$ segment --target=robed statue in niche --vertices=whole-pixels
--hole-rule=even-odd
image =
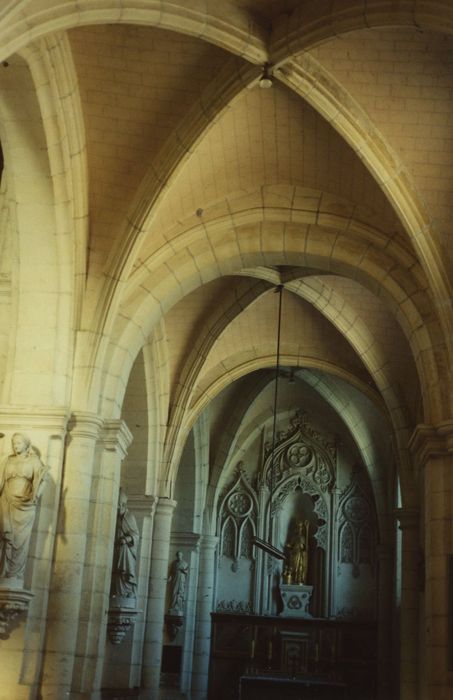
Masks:
[[[286,565],[283,576],[286,584],[307,584],[308,564],[309,523],[309,520],[299,520],[290,535],[285,546],[286,554]]]
[[[189,570],[189,564],[184,560],[182,551],[178,551],[176,554],[176,558],[172,563],[170,569],[170,574],[168,580],[170,584],[170,600],[169,613],[175,615],[183,615],[186,591],[186,583]]]
[[[0,469],[0,579],[14,579],[23,580],[32,530],[38,501],[42,491],[47,470],[33,447],[29,438],[21,433],[15,433],[12,437],[12,453],[6,459]]]
[[[117,520],[115,536],[114,557],[112,571],[111,597],[136,598],[136,593],[137,580],[136,567],[137,553],[139,538],[139,533],[135,517],[127,508],[127,495],[121,487],[119,493]]]

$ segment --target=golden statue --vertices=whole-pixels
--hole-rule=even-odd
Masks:
[[[305,584],[307,580],[308,564],[308,552],[309,520],[300,520],[297,524],[292,535],[285,546],[287,553],[287,562],[283,576],[286,584]]]

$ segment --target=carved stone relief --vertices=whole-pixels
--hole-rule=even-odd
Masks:
[[[307,415],[298,410],[291,421],[290,428],[286,431],[279,431],[276,447],[273,452],[271,443],[266,443],[264,453],[264,479],[270,489],[293,473],[297,473],[302,479],[307,479],[319,488],[320,492],[330,492],[335,484],[335,468],[336,450],[335,445],[312,427],[307,421]]]
[[[256,494],[243,468],[243,464],[239,462],[234,483],[224,491],[219,512],[220,552],[222,556],[232,560],[231,567],[233,572],[239,571],[240,559],[245,560],[253,564],[254,556],[252,540],[256,532],[258,508]]]
[[[373,566],[375,559],[374,526],[374,516],[371,504],[371,498],[360,481],[359,471],[355,469],[350,483],[340,497],[338,513],[338,539],[339,543],[338,552],[338,561],[342,564],[352,564],[352,575],[357,578],[360,574],[360,566],[365,564]]]
[[[238,601],[234,600],[222,600],[217,603],[216,610],[218,612],[244,613],[249,614],[253,612],[250,602],[246,601]]]

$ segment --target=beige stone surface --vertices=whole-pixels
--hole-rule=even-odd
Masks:
[[[378,588],[385,606],[379,630],[380,700],[390,698],[385,666],[385,638],[400,645],[399,687],[394,700],[447,700],[453,678],[447,664],[448,632],[447,556],[452,553],[453,277],[453,7],[447,0],[303,0],[60,0],[5,1],[0,11],[0,358],[0,456],[15,430],[29,434],[51,476],[33,526],[25,582],[34,592],[27,616],[0,644],[0,700],[97,697],[117,659],[119,684],[158,687],[171,514],[176,483],[183,470],[186,491],[193,480],[192,503],[175,507],[175,522],[190,510],[197,536],[216,537],[215,498],[228,470],[271,418],[272,369],[276,360],[276,299],[271,288],[285,284],[281,358],[286,378],[296,378],[299,394],[285,393],[285,401],[302,402],[304,390],[341,419],[370,478],[380,530],[382,573]],[[106,653],[106,622],[117,494],[120,483],[134,499],[147,550],[140,551],[138,623],[122,652]],[[200,699],[206,697],[209,606],[202,594],[212,596],[213,569],[202,548],[200,570],[190,585],[190,624],[184,638],[183,689]],[[274,85],[268,90],[258,87],[264,64],[268,64]],[[402,600],[392,599],[391,551]],[[394,532],[395,507],[401,524],[401,542]],[[159,528],[153,537],[153,516],[157,502]],[[401,624],[390,618],[401,602]]]

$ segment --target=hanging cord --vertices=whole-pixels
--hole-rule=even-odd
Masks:
[[[271,464],[270,495],[269,506],[270,510],[269,515],[269,532],[268,537],[269,543],[272,543],[272,509],[275,486],[275,463],[276,433],[277,415],[278,389],[280,370],[280,348],[281,328],[282,306],[282,301],[283,285],[278,285],[274,292],[279,294],[277,333],[276,365],[275,370],[275,387],[274,392],[273,415],[272,441]]]
[[[278,386],[280,371],[280,340],[281,326],[283,285],[278,285],[275,290],[275,293],[279,293],[278,319],[277,334],[277,352],[275,374],[275,389],[274,394],[273,419],[271,457],[270,492],[269,509],[269,516],[268,541],[263,540],[256,536],[252,538],[253,545],[259,548],[270,556],[285,561],[286,555],[284,551],[276,548],[272,544],[272,508],[275,485],[275,467],[274,463],[276,443],[277,406],[278,402]]]

